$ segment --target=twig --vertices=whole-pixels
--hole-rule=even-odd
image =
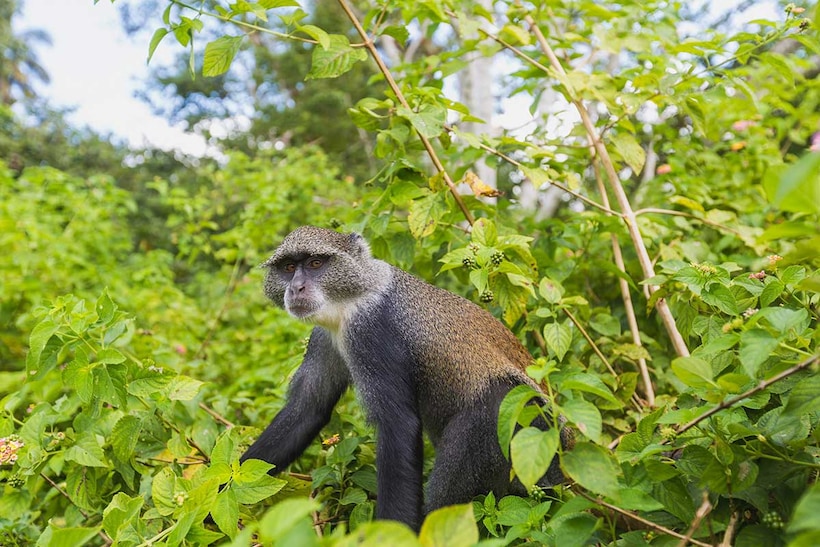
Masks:
[[[695,517],[685,535],[678,544],[677,547],[685,547],[688,543],[693,541],[692,537],[699,527],[702,521],[711,511],[713,507],[708,497],[708,493],[704,490],[703,495],[703,499],[702,503],[696,512]]]
[[[581,324],[568,309],[564,308],[562,310],[576,327],[596,354],[602,361],[613,377],[617,380],[619,376],[609,361],[604,355]],[[631,399],[637,410],[641,411],[643,408],[640,401],[637,396],[633,392]]]
[[[625,510],[606,502],[599,498],[595,498],[581,491],[577,491],[578,494],[592,502],[597,504],[623,516],[628,519],[633,520],[661,533],[669,535],[681,539],[685,537],[684,535]],[[700,547],[712,547],[711,545],[691,538],[689,542]]]
[[[66,491],[61,488],[60,486],[44,473],[40,471],[39,475],[53,488],[75,506],[79,513],[83,516],[86,521],[89,517],[81,508],[76,505]],[[97,533],[106,545],[112,545],[113,541],[104,531],[101,530]]]
[[[411,110],[410,106],[388,68],[384,62],[374,43],[362,26],[358,19],[349,6],[346,0],[338,0],[341,7],[363,40],[366,48],[377,65],[393,93],[404,108]],[[445,182],[468,223],[472,225],[474,221],[473,215],[466,206],[451,177],[444,167],[429,139],[414,128],[434,166]]]
[[[606,147],[597,132],[588,111],[579,98],[571,96],[571,90],[566,89],[569,99],[579,113],[583,125],[603,166],[610,186],[617,200],[638,258],[645,279],[649,279],[655,276],[653,265],[645,245],[633,210],[615,169],[614,165]],[[680,356],[689,356],[689,351],[665,299],[661,298],[656,301],[655,307],[663,322],[676,353]],[[548,58],[552,69],[564,80],[567,75],[558,59],[536,23],[530,15],[526,15],[525,20],[538,41],[542,51]],[[657,290],[658,286],[649,286],[649,290],[653,292]]]
[[[235,424],[234,424],[200,401],[199,407],[219,422],[226,426],[228,429],[235,427]]]
[[[622,299],[633,342],[638,347],[643,347],[639,328],[628,282],[622,276],[618,280]],[[655,407],[655,396],[651,378],[645,357],[638,357],[638,366],[642,379],[648,407]],[[610,236],[614,262],[617,268],[626,276],[626,268],[617,234],[611,232]],[[609,206],[609,200],[601,173],[598,157],[592,157],[592,162],[596,183],[604,205]],[[588,141],[594,156],[595,152],[592,138],[588,134]]]
[[[733,535],[739,521],[739,512],[734,511],[731,515],[722,540],[718,547],[731,547]]]
[[[794,374],[816,363],[820,362],[820,355],[814,355],[792,367],[787,369],[767,380],[762,381],[755,387],[731,399],[722,402],[679,428],[676,433],[681,434],[722,410],[728,408],[745,399],[767,388],[773,384]]]

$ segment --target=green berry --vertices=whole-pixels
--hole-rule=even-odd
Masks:
[[[467,257],[462,260],[462,263],[466,269],[474,269],[478,268],[478,265],[476,260],[472,257]]]
[[[467,248],[474,254],[476,254],[479,252],[480,248],[476,243],[470,243]]]
[[[500,251],[495,251],[491,257],[491,259],[492,263],[497,266],[501,264],[504,261],[505,257],[504,253]]]
[[[13,488],[17,489],[22,488],[25,484],[25,479],[17,475],[8,479],[8,484]]]
[[[491,290],[487,289],[488,290],[483,291],[480,296],[480,300],[485,303],[489,303],[493,301],[494,299],[494,294]]]

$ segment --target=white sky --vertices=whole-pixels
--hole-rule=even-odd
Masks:
[[[117,10],[120,3],[102,0],[95,6],[92,0],[23,0],[23,14],[15,20],[15,26],[20,29],[39,28],[49,33],[53,42],[52,46],[38,45],[36,51],[38,58],[51,77],[51,83],[37,86],[40,95],[46,97],[53,106],[77,108],[68,120],[80,126],[86,125],[100,132],[114,134],[137,148],[147,144],[166,149],[179,149],[185,152],[200,155],[204,154],[206,146],[203,138],[170,126],[164,119],[154,115],[146,104],[134,97],[134,90],[141,87],[141,82],[148,74],[147,57],[149,34],[138,41],[127,37],[122,29]],[[152,62],[170,60],[177,46],[173,40],[167,39],[159,47]]]

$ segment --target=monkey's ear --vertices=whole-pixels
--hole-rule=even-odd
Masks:
[[[371,255],[370,248],[367,242],[362,235],[354,232],[347,235],[351,250],[351,254],[363,257],[370,257]]]

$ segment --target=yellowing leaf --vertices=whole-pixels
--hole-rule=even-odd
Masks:
[[[463,182],[469,185],[470,188],[474,195],[478,197],[497,197],[503,194],[503,193],[487,184],[483,181],[472,171],[468,171],[463,178]]]

